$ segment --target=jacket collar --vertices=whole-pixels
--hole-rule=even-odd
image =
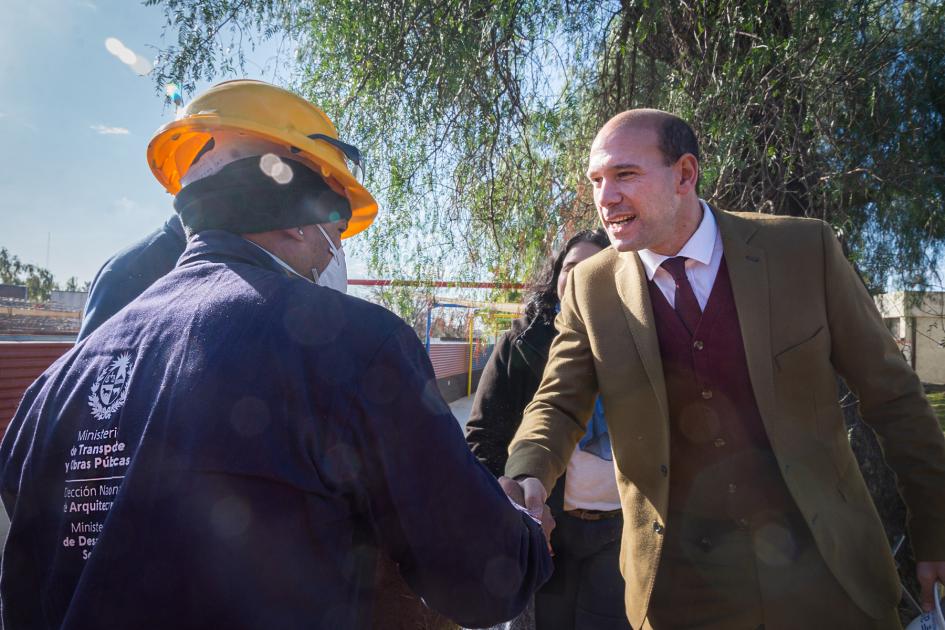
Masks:
[[[547,362],[550,345],[557,333],[553,323],[545,321],[542,317],[537,317],[530,322],[524,318],[520,319],[525,329],[514,335],[512,341],[514,351],[518,352],[527,365],[532,369],[536,376],[540,381],[545,366]]]
[[[203,260],[228,264],[240,263],[253,265],[283,275],[291,277],[299,277],[281,266],[263,249],[235,234],[220,230],[206,230],[198,233],[191,238],[178,262],[178,266],[183,266]]]
[[[182,244],[186,243],[187,241],[186,235],[183,226],[179,217],[176,213],[173,213],[166,221],[164,225],[164,230],[175,237]]]
[[[723,242],[723,249],[728,270],[753,391],[769,437],[775,441],[777,428],[772,421],[779,414],[776,402],[771,336],[771,302],[768,267],[765,250],[752,242],[759,228],[760,221],[747,219],[731,213],[715,211]]]

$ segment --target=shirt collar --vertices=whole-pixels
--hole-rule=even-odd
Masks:
[[[707,265],[710,263],[716,242],[718,230],[716,221],[711,210],[704,200],[700,200],[700,204],[703,211],[703,217],[697,229],[676,255],[686,257]],[[663,261],[674,256],[669,256],[658,254],[647,249],[642,249],[638,253],[649,280],[652,280],[657,270]]]
[[[243,239],[266,254],[285,271],[287,276],[296,276],[311,282],[311,280],[300,274],[280,258],[271,252],[254,242],[247,239]]]
[[[305,278],[292,270],[282,261],[263,248],[235,234],[220,230],[204,230],[194,236],[189,240],[185,249],[178,262],[178,266],[184,266],[201,260],[230,261],[246,263],[262,267],[274,272]]]

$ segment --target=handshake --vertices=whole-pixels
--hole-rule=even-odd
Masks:
[[[555,521],[547,504],[548,494],[542,483],[535,477],[525,477],[520,480],[516,480],[505,476],[498,477],[498,482],[509,498],[516,506],[522,509],[541,525],[548,547],[549,554],[554,555],[550,542],[550,537],[555,525]]]

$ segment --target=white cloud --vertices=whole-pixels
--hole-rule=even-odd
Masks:
[[[101,135],[127,135],[131,132],[127,128],[108,126],[101,124],[96,124],[89,127]]]
[[[90,0],[80,0],[76,3],[81,7],[95,11],[97,11],[98,7],[95,3]]]

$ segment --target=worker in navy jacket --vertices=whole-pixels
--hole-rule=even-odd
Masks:
[[[302,99],[264,83],[243,81],[220,84],[190,104],[191,111],[217,111],[220,127],[260,110],[273,117],[268,127],[314,132],[311,144],[288,134],[284,145],[264,137],[273,153],[241,156],[252,141],[226,145],[225,157],[179,191],[174,204],[191,238],[178,266],[62,357],[29,388],[0,446],[0,492],[12,522],[0,573],[3,628],[362,628],[385,623],[371,618],[376,554],[389,553],[412,589],[432,608],[469,627],[488,625],[515,616],[552,568],[541,525],[511,503],[493,477],[468,451],[458,424],[438,392],[430,363],[413,330],[387,310],[312,282],[328,276],[341,255],[338,233],[369,225],[377,206],[341,160],[359,158],[354,148],[341,142],[325,115]],[[161,141],[186,139],[190,128],[178,121],[159,131],[149,150],[152,166],[163,175]]]
[[[186,244],[184,229],[177,214],[172,214],[162,226],[142,239],[117,253],[107,260],[92,281],[83,314],[78,340],[82,340],[105,321],[134,299],[158,279],[173,269]]]

